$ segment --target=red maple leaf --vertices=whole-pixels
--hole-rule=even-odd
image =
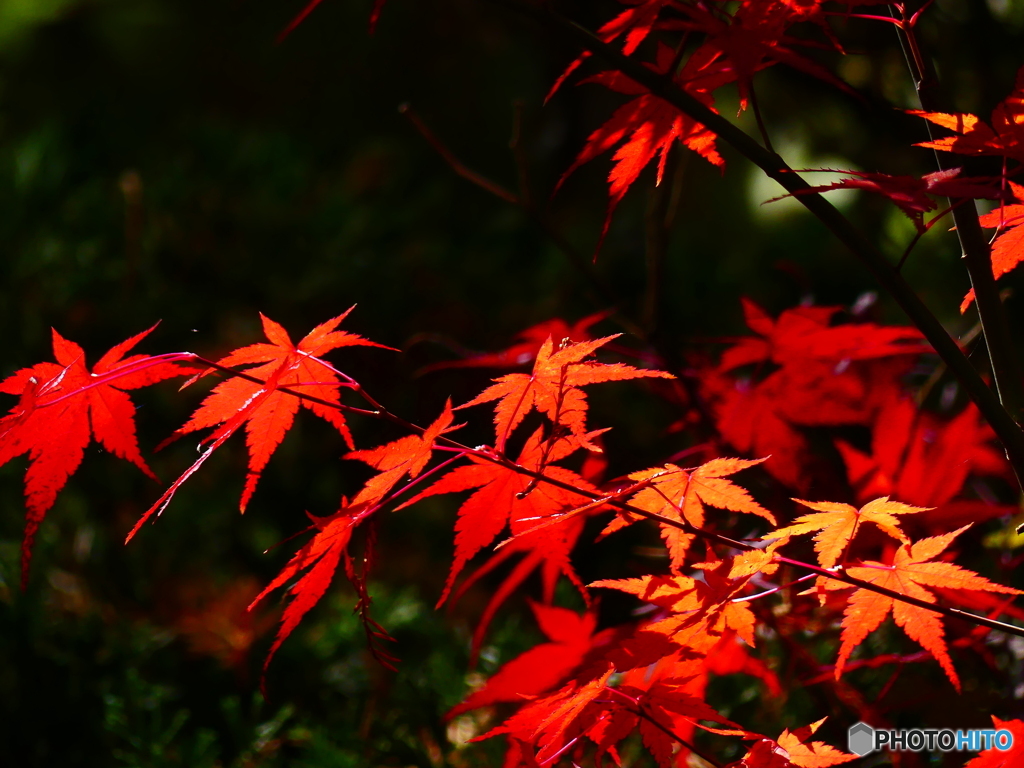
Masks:
[[[951,114],[909,110],[908,112],[952,131],[954,135],[916,144],[921,147],[968,155],[992,155],[1024,161],[1024,66],[1018,72],[1013,92],[992,111],[991,126],[983,122],[976,115],[965,113]]]
[[[994,746],[984,750],[976,757],[967,763],[963,768],[1013,768],[1024,761],[1024,721],[1017,719],[1005,721],[992,715],[993,726],[996,731],[1004,730],[1009,731],[1012,736],[1012,746],[1008,749],[1004,750]]]
[[[847,178],[825,185],[816,186],[767,201],[772,202],[796,195],[816,193],[838,189],[859,189],[885,196],[912,220],[918,232],[924,233],[933,222],[925,224],[924,214],[937,209],[938,205],[932,196],[979,199],[1003,199],[1004,195],[997,185],[997,179],[985,178],[958,178],[962,168],[952,168],[927,174],[921,177],[905,175],[901,176],[846,170],[822,169],[803,170],[799,172],[821,172],[849,174],[853,178]]]
[[[792,365],[803,366],[813,362],[839,363],[843,361],[864,360],[927,352],[921,333],[915,328],[899,326],[882,326],[872,323],[851,323],[831,325],[832,320],[842,307],[798,307],[784,310],[775,321],[751,300],[743,296],[741,300],[747,325],[761,338],[749,337],[741,339],[721,356],[720,370],[728,371],[747,364],[768,361],[780,366]]]
[[[1013,512],[1013,507],[979,500],[957,499],[970,475],[1006,475],[1007,465],[1002,452],[993,445],[994,435],[972,403],[951,420],[944,420],[920,410],[909,397],[899,397],[892,400],[878,412],[872,434],[871,455],[866,454],[842,441],[835,442],[846,464],[849,481],[861,501],[880,495],[911,499],[932,509],[912,518],[912,522],[943,531],[971,522],[978,522]]]
[[[704,126],[617,71],[599,73],[582,81],[599,83],[616,92],[637,97],[617,109],[605,123],[591,134],[577,158],[560,180],[559,185],[576,169],[623,142],[613,156],[614,165],[608,177],[610,199],[597,249],[606,236],[614,210],[645,167],[658,157],[656,184],[662,181],[669,150],[678,141],[716,166],[724,169],[725,160],[717,153],[714,134]],[[728,68],[715,64],[713,56],[704,57],[694,54],[674,78],[677,84],[708,107],[713,108],[712,90],[734,79]],[[667,46],[659,45],[654,71],[666,74],[676,54]]]
[[[578,493],[532,478],[504,465],[479,456],[469,455],[470,464],[455,469],[401,506],[408,506],[430,496],[476,489],[459,509],[456,529],[454,561],[437,605],[445,603],[456,579],[470,559],[482,549],[492,543],[508,524],[513,535],[526,531],[545,519],[590,502],[592,497],[583,495],[588,492],[596,494],[597,489],[571,470],[541,462],[558,460],[568,455],[575,447],[564,440],[558,441],[553,449],[546,451],[542,439],[542,430],[538,429],[527,441],[516,463],[529,470],[542,472],[544,476],[579,489]],[[566,559],[562,564],[563,572],[584,593],[582,584]]]
[[[313,539],[295,553],[282,570],[256,597],[248,608],[252,610],[273,591],[295,580],[288,590],[292,597],[283,613],[279,630],[265,660],[263,668],[265,672],[277,650],[299,624],[304,616],[318,603],[331,583],[343,556],[347,554],[353,531],[367,517],[365,505],[351,506],[343,498],[341,508],[336,514],[321,518],[309,515],[317,532]]]
[[[403,476],[417,477],[429,462],[435,439],[451,429],[452,411],[449,400],[440,416],[419,435],[410,435],[373,449],[352,452],[345,457],[364,461],[382,472],[370,478],[352,500],[342,499],[341,509],[333,515],[322,518],[309,515],[318,534],[293,556],[279,574],[252,602],[250,610],[271,592],[298,577],[289,590],[292,598],[284,612],[278,634],[265,660],[264,671],[279,647],[326,592],[342,559],[346,557],[346,572],[359,592],[361,601],[368,604],[369,598],[351,566],[348,547],[354,530],[380,508],[387,494]],[[361,605],[361,614],[369,635],[387,637],[381,628],[369,619],[367,605]],[[390,657],[380,654],[385,664]]]
[[[464,359],[431,364],[421,369],[421,373],[440,369],[474,367],[514,368],[529,363],[535,359],[539,350],[548,339],[568,339],[573,342],[585,342],[594,338],[588,331],[594,324],[608,317],[609,312],[603,311],[582,318],[570,326],[566,321],[556,318],[532,326],[515,335],[518,342],[503,350],[491,353],[473,354]]]
[[[579,614],[567,609],[537,604],[531,601],[530,605],[538,624],[550,642],[540,644],[509,661],[490,677],[485,685],[471,694],[462,702],[447,713],[446,718],[451,719],[467,711],[499,702],[513,702],[518,703],[546,692],[562,684],[581,663],[584,657],[591,648],[597,617],[592,613]]]
[[[706,42],[692,55],[711,59],[733,73],[738,85],[741,109],[747,108],[754,73],[777,63],[783,63],[830,83],[843,90],[848,90],[847,86],[826,69],[794,51],[792,47],[799,40],[786,36],[792,24],[804,21],[814,21],[828,34],[836,48],[840,48],[820,12],[819,3],[814,0],[758,0],[740,3],[731,14],[720,2],[713,5],[681,3],[675,6],[688,19],[679,21],[667,21],[661,25],[665,29],[696,31],[707,35]]]
[[[861,566],[845,568],[845,572],[852,577],[931,603],[935,603],[935,595],[926,588],[996,592],[1015,595],[1024,593],[1019,590],[993,583],[973,572],[948,562],[933,562],[967,526],[952,532],[902,545],[895,553],[892,563],[866,562]],[[855,588],[844,611],[842,640],[834,677],[838,680],[851,653],[891,613],[899,626],[938,661],[956,689],[960,691],[960,682],[948,653],[941,617],[936,613],[864,588]],[[828,590],[850,589],[851,585],[829,579],[822,586]]]
[[[1024,226],[1024,204],[1013,204],[1002,206],[978,218],[983,228],[997,229],[999,233],[992,246],[991,253],[993,275],[997,280],[1012,270],[1024,260]],[[1024,202],[1024,185],[1009,182],[1015,199],[1019,202]],[[960,307],[961,313],[965,312],[975,298],[973,287],[965,297]]]
[[[757,336],[741,338],[725,351],[717,368],[704,367],[701,376],[702,391],[710,404],[722,437],[737,450],[754,456],[770,456],[764,468],[789,486],[805,491],[816,458],[799,427],[868,424],[898,386],[898,380],[912,362],[912,356],[927,350],[916,328],[886,327],[870,323],[830,324],[839,307],[800,307],[784,311],[776,321],[750,300],[742,300],[746,321]],[[733,371],[755,364],[754,375]]]
[[[133,463],[150,478],[157,479],[140,454],[135,431],[135,408],[125,391],[147,386],[189,372],[181,365],[193,357],[188,354],[175,354],[152,357],[141,355],[123,356],[153,330],[155,326],[113,347],[89,371],[84,353],[80,346],[52,332],[55,363],[44,362],[16,372],[0,383],[0,392],[19,396],[19,402],[9,415],[0,420],[0,466],[23,453],[29,453],[29,466],[25,477],[26,523],[22,549],[22,582],[27,578],[34,536],[47,511],[53,506],[57,495],[81,463],[85,449],[93,438],[110,452]]]
[[[762,660],[751,655],[749,647],[733,631],[727,631],[708,653],[705,662],[705,671],[721,676],[738,673],[746,674],[758,678],[765,684],[767,694],[774,699],[782,699],[786,693],[774,671]]]
[[[174,432],[170,440],[201,429],[216,427],[200,444],[208,446],[197,461],[177,479],[141,518],[128,536],[129,541],[150,517],[166,508],[178,489],[209,457],[215,450],[244,425],[249,456],[248,471],[240,502],[240,510],[244,512],[262,471],[292,425],[301,404],[336,428],[350,448],[354,447],[342,410],[330,406],[340,404],[339,388],[354,382],[319,357],[327,352],[344,346],[368,346],[391,349],[357,335],[335,330],[353,309],[344,313],[316,327],[296,345],[282,326],[261,314],[264,332],[270,343],[258,343],[235,350],[217,362],[222,366],[256,365],[245,372],[260,383],[237,377],[221,382],[203,402],[186,424]],[[307,395],[317,400],[300,399],[295,393]],[[282,387],[294,392],[283,392]]]
[[[453,413],[449,398],[441,415],[419,435],[410,435],[376,448],[350,452],[345,458],[362,460],[382,472],[367,481],[364,487],[353,499],[353,504],[373,504],[379,502],[404,475],[414,480],[423,470],[431,458],[435,440],[443,434],[458,429],[460,425],[452,427]]]

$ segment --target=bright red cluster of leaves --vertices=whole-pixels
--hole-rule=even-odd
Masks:
[[[956,500],[969,474],[1004,473],[1005,467],[971,408],[946,423],[916,410],[902,393],[900,377],[924,350],[916,331],[861,322],[835,323],[839,308],[797,307],[774,319],[746,300],[746,320],[756,335],[735,340],[716,363],[699,368],[702,388],[725,446],[760,458],[713,457],[695,468],[666,463],[606,483],[586,461],[582,474],[561,464],[582,450],[595,457],[601,450],[584,388],[606,382],[670,377],[668,373],[595,358],[611,338],[545,340],[532,348],[531,373],[508,372],[463,406],[447,403],[434,423],[420,429],[385,411],[355,380],[322,358],[329,351],[352,345],[384,346],[337,329],[345,314],[319,326],[295,345],[282,327],[263,317],[267,342],[240,348],[214,363],[190,354],[123,357],[145,334],[114,347],[89,373],[80,348],[54,334],[55,362],[19,370],[0,386],[19,398],[0,433],[3,460],[29,452],[25,562],[41,517],[78,464],[91,431],[104,446],[148,472],[135,441],[134,414],[125,391],[195,371],[190,383],[215,372],[228,373],[175,436],[210,428],[202,456],[162,495],[132,531],[168,505],[177,487],[243,425],[250,459],[241,508],[249,501],[259,475],[303,405],[331,423],[352,447],[344,412],[393,420],[411,433],[381,446],[350,451],[346,458],[367,463],[376,473],[332,515],[310,518],[314,534],[255,599],[254,605],[282,587],[289,597],[266,663],[324,595],[341,565],[355,587],[371,646],[386,664],[395,660],[376,645],[387,633],[369,617],[370,594],[353,552],[354,533],[383,507],[406,508],[430,496],[470,492],[456,514],[454,560],[439,604],[449,599],[462,571],[505,532],[510,536],[461,589],[512,555],[523,555],[487,605],[473,642],[477,649],[498,606],[537,568],[543,576],[542,602],[531,605],[546,641],[509,662],[449,713],[452,718],[495,704],[516,709],[507,720],[478,738],[507,737],[507,765],[541,765],[589,752],[619,760],[622,741],[635,732],[662,767],[681,765],[694,746],[694,729],[754,742],[735,766],[828,766],[853,758],[810,737],[819,724],[772,738],[748,731],[715,711],[704,699],[709,675],[752,674],[775,697],[786,691],[775,670],[757,651],[757,628],[765,619],[762,597],[787,589],[774,583],[795,567],[814,577],[823,612],[841,612],[840,650],[832,671],[837,682],[850,666],[853,653],[889,614],[960,687],[942,620],[929,606],[983,593],[1020,594],[941,558],[965,527],[950,531],[950,505],[982,503]],[[842,502],[800,501],[812,511],[784,526],[732,476],[760,469],[798,488],[809,459],[804,427],[852,425],[873,428],[873,456],[843,441],[835,444],[849,467],[851,486],[869,501],[860,508]],[[583,584],[571,564],[586,518],[610,514],[601,536],[653,521],[665,544],[669,572]],[[470,448],[451,438],[456,409],[494,403],[495,445]],[[650,606],[641,621],[600,629],[590,590],[621,591]],[[552,605],[556,581],[567,576],[591,608],[582,614]],[[725,536],[736,513],[762,520],[764,543],[738,541]],[[780,552],[804,534],[814,534],[815,565],[793,560]],[[905,531],[904,520],[916,520],[933,536],[914,541]],[[500,366],[522,357],[516,347],[484,359]],[[939,507],[933,510],[888,498],[893,495]],[[371,409],[343,403],[345,389]],[[924,481],[942,465],[943,483]]]

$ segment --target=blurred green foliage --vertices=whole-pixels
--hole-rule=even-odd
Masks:
[[[588,263],[606,206],[605,159],[582,169],[547,203],[558,178],[616,100],[594,85],[568,86],[545,108],[542,95],[574,54],[525,22],[475,0],[390,0],[375,37],[366,35],[369,2],[326,2],[282,44],[273,40],[305,0],[216,3],[194,0],[0,0],[0,376],[49,356],[49,327],[82,344],[94,359],[113,344],[161,320],[145,351],[188,349],[212,355],[257,340],[259,311],[283,323],[296,336],[359,302],[346,327],[404,351],[399,355],[373,350],[344,351],[344,366],[394,410],[419,421],[433,419],[447,395],[464,402],[487,381],[487,372],[415,374],[425,364],[504,345],[521,328],[556,315],[570,320],[612,306],[642,321],[664,348],[680,355],[685,341],[740,332],[739,295],[751,295],[776,312],[801,300],[850,304],[873,284],[816,222],[790,203],[760,204],[778,193],[730,153],[724,179],[696,157],[683,159],[677,220],[660,280],[644,276],[644,216],[656,192],[637,188],[622,203],[595,270],[611,294],[595,288],[527,214],[458,177],[397,111],[408,102],[462,162],[513,190],[519,175],[509,144],[516,101],[522,101],[522,155],[532,197],[546,205],[553,226]],[[364,475],[336,461],[344,446],[325,426],[301,418],[265,474],[248,516],[236,516],[244,449],[230,445],[187,485],[166,514],[126,549],[119,542],[158,490],[130,467],[92,448],[40,531],[28,591],[17,589],[23,462],[0,468],[0,764],[14,766],[249,766],[496,765],[501,744],[464,745],[485,723],[442,720],[468,686],[540,638],[518,602],[499,616],[478,671],[467,673],[469,629],[487,596],[487,581],[449,618],[432,610],[451,550],[452,502],[438,501],[381,525],[374,615],[395,637],[400,671],[390,674],[371,659],[348,592],[340,584],[280,652],[270,670],[267,702],[255,690],[275,619],[247,616],[243,607],[287,558],[291,544],[267,550],[305,526],[304,510],[325,515]],[[805,167],[838,166],[902,173],[931,171],[927,152],[906,147],[923,138],[921,126],[878,103],[912,106],[895,36],[850,22],[851,56],[838,65],[860,100],[790,71],[765,71],[758,85],[766,120],[783,153]],[[1024,2],[944,0],[923,24],[959,109],[986,112],[1010,90],[1023,46]],[[611,477],[687,447],[686,437],[661,433],[676,416],[644,392],[622,388],[595,398],[603,423],[613,427]],[[955,331],[969,327],[954,311],[967,286],[952,238],[937,230],[925,237],[905,270],[928,302]],[[139,398],[141,441],[146,452],[185,419],[199,397],[168,386]],[[912,225],[884,201],[853,195],[840,204],[896,257],[912,235]],[[756,686],[730,678],[715,695],[752,725],[775,711],[758,705]],[[579,566],[585,578],[643,559],[629,535]],[[786,711],[797,725],[816,718],[828,703],[796,691]],[[165,481],[189,462],[192,446],[177,445],[153,458]],[[615,4],[575,1],[566,10],[592,27],[611,17]],[[360,446],[384,442],[378,425],[356,423]],[[872,311],[879,319],[902,321],[884,297]],[[467,429],[467,442],[487,440],[487,424]],[[824,659],[834,648],[809,646]]]

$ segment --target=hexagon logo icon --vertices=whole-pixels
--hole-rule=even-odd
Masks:
[[[863,722],[859,722],[848,729],[848,750],[853,753],[859,756],[866,755],[874,750],[874,728]]]

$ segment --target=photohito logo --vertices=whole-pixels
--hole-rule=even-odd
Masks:
[[[892,751],[939,751],[943,752],[958,751],[978,751],[995,748],[1001,751],[1009,750],[1013,745],[1013,734],[1007,729],[981,729],[962,730],[942,729],[902,729],[898,730],[876,729],[862,721],[848,728],[848,750],[860,757],[885,747]]]

